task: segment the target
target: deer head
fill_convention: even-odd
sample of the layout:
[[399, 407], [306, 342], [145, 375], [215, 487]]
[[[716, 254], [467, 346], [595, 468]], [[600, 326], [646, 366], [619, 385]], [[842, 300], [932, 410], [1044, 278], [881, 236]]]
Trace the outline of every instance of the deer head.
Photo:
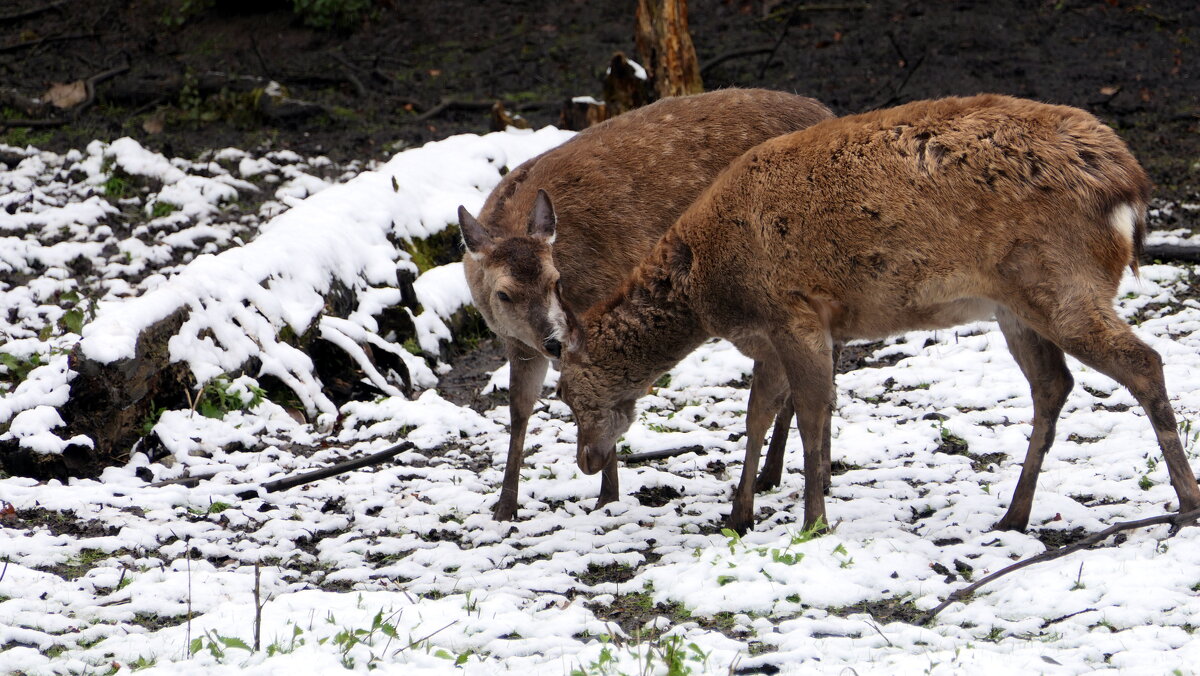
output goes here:
[[552, 248], [555, 238], [556, 217], [549, 195], [543, 190], [539, 190], [529, 217], [525, 235], [494, 238], [477, 219], [460, 206], [459, 211], [460, 227], [467, 253], [473, 264], [469, 272], [473, 277], [471, 286], [476, 306], [490, 326], [497, 334], [518, 340], [538, 352], [555, 359], [561, 355], [563, 337], [567, 328], [559, 284], [559, 273], [553, 262]]
[[634, 418], [636, 400], [646, 391], [644, 387], [628, 387], [618, 380], [604, 377], [607, 372], [595, 368], [585, 349], [577, 349], [573, 346], [565, 352], [561, 364], [562, 371], [558, 393], [561, 399], [572, 409], [577, 425], [577, 464], [585, 474], [594, 474], [602, 470], [616, 452], [616, 442], [630, 426]]

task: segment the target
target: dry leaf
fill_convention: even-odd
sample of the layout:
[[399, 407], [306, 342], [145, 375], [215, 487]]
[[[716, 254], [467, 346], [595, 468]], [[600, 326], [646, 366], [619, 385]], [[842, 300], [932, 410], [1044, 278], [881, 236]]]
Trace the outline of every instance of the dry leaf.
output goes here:
[[145, 119], [142, 124], [142, 127], [145, 132], [152, 135], [163, 133], [165, 126], [162, 117], [158, 116], [152, 116]]
[[44, 96], [45, 100], [60, 109], [71, 108], [83, 102], [87, 96], [85, 83], [81, 79], [70, 83], [52, 83], [50, 88]]
[[1112, 96], [1120, 91], [1120, 86], [1106, 86], [1100, 88], [1099, 92], [1103, 95], [1108, 96]]

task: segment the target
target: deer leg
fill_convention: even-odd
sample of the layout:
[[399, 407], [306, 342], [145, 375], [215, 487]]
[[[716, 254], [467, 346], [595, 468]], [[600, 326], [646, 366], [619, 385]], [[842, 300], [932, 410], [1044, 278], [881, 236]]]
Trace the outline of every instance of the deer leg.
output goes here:
[[775, 337], [774, 344], [787, 376], [804, 452], [804, 527], [808, 529], [820, 524], [828, 525], [824, 502], [824, 440], [828, 433], [833, 401], [833, 370], [829, 344], [824, 331], [807, 331], [803, 334]]
[[777, 365], [756, 361], [753, 374], [747, 413], [746, 453], [741, 478], [734, 494], [733, 504], [727, 527], [743, 535], [753, 524], [753, 505], [759, 459], [762, 445], [767, 429], [779, 408], [787, 389], [787, 382]]
[[1131, 329], [1116, 314], [1109, 303], [1079, 301], [1060, 305], [1053, 325], [1048, 325], [1043, 333], [1080, 361], [1111, 377], [1130, 391], [1142, 406], [1151, 422], [1168, 468], [1170, 479], [1179, 499], [1181, 512], [1200, 508], [1200, 487], [1181, 444], [1173, 412], [1166, 391], [1161, 358], [1158, 353], [1135, 336]]
[[[820, 465], [822, 472], [821, 486], [824, 494], [828, 495], [830, 491], [832, 474], [831, 463], [831, 423], [832, 415], [826, 417], [822, 434], [821, 456]], [[831, 368], [828, 382], [829, 390], [829, 400], [831, 407], [835, 405], [837, 400], [834, 376], [837, 372], [838, 364], [843, 345], [839, 342], [834, 342], [831, 346], [830, 362]]]
[[510, 412], [510, 438], [504, 476], [499, 499], [493, 511], [493, 518], [498, 521], [506, 521], [515, 519], [524, 443], [530, 415], [540, 395], [549, 361], [545, 357], [515, 341], [508, 341], [507, 350], [510, 366], [509, 402]]
[[790, 395], [782, 407], [777, 410], [773, 429], [765, 463], [755, 483], [755, 492], [762, 492], [781, 486], [786, 450], [786, 444], [793, 416], [794, 407]]
[[[786, 449], [787, 438], [794, 412], [794, 401], [789, 396], [781, 411], [777, 415], [765, 464], [756, 484], [756, 491], [760, 492], [781, 486]], [[830, 421], [827, 421], [823, 431], [822, 448], [822, 465], [823, 469], [822, 486], [824, 493], [828, 495], [831, 484], [831, 436]], [[835, 373], [842, 346], [840, 343], [834, 343], [832, 347], [831, 362]], [[831, 401], [836, 401], [836, 392], [833, 393]]]
[[609, 460], [608, 464], [603, 468], [601, 476], [601, 487], [599, 496], [596, 504], [593, 509], [598, 509], [606, 505], [619, 499], [618, 464], [615, 453]]
[[1044, 458], [1054, 439], [1057, 420], [1073, 384], [1073, 380], [1066, 365], [1062, 350], [1026, 325], [1005, 308], [997, 308], [997, 318], [1010, 350], [1030, 385], [1034, 408], [1033, 427], [1021, 474], [1008, 510], [994, 528], [1001, 530], [1023, 531], [1027, 526], [1037, 481]]

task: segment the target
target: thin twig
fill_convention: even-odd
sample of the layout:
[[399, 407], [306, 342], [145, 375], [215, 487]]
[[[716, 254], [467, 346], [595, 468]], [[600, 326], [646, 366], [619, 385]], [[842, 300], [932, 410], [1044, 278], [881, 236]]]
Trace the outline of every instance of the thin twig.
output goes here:
[[262, 617], [261, 587], [260, 580], [260, 563], [255, 560], [254, 567], [254, 603], [255, 607], [254, 626], [254, 650], [256, 653], [260, 651], [260, 644]]
[[418, 123], [425, 121], [440, 114], [456, 104], [453, 100], [444, 98], [436, 105], [425, 112], [415, 117], [412, 121]]
[[[880, 104], [874, 106], [869, 110], [874, 110], [886, 107], [899, 102], [901, 93], [911, 78], [923, 63], [928, 53], [923, 53], [912, 66], [911, 68], [906, 68], [906, 74], [889, 98]], [[882, 92], [882, 86], [879, 91]]]
[[893, 643], [886, 636], [876, 622], [872, 619], [868, 621], [868, 625], [872, 627], [885, 641], [889, 647], [894, 647]]
[[61, 119], [51, 118], [49, 119], [0, 119], [0, 129], [19, 128], [45, 128], [61, 126], [67, 122]]
[[187, 616], [185, 642], [185, 659], [189, 656], [191, 643], [192, 601], [191, 551], [190, 536], [184, 538], [187, 570]]
[[1168, 514], [1137, 520], [1117, 523], [1098, 533], [1086, 537], [1076, 542], [1015, 563], [987, 576], [972, 584], [954, 592], [944, 601], [917, 620], [916, 624], [921, 625], [929, 623], [934, 617], [951, 604], [969, 596], [982, 586], [1000, 577], [1034, 564], [1059, 558], [1102, 541], [1114, 533], [1153, 525], [1170, 524], [1176, 529], [1194, 522], [1200, 519], [1200, 508], [1176, 514]]
[[56, 9], [71, 2], [73, 0], [61, 0], [39, 7], [0, 16], [0, 23], [4, 23], [23, 19], [38, 15], [42, 13]]
[[702, 76], [706, 75], [710, 70], [723, 63], [730, 60], [747, 57], [770, 52], [773, 50], [768, 47], [759, 47], [739, 50], [723, 53], [707, 61], [701, 66], [700, 71]]
[[85, 81], [86, 93], [86, 98], [76, 107], [72, 111], [72, 115], [76, 118], [94, 102], [96, 85], [106, 80], [128, 71], [130, 67], [127, 61], [123, 66], [107, 70], [90, 77]]
[[269, 69], [258, 45], [255, 37], [254, 37], [252, 33], [250, 37], [252, 46], [262, 71], [263, 77], [269, 79], [273, 79]]
[[429, 639], [448, 628], [458, 623], [458, 620], [454, 620], [437, 630], [421, 638], [412, 641], [406, 646], [402, 648], [398, 648], [397, 650], [393, 655], [398, 654]]
[[[484, 102], [466, 101], [459, 101], [444, 97], [438, 104], [421, 114], [408, 121], [415, 123], [420, 123], [437, 116], [449, 109], [464, 110], [489, 110], [494, 106], [495, 101]], [[516, 111], [524, 111], [539, 108], [551, 107], [562, 104], [561, 102], [547, 101], [530, 102], [522, 104], [511, 104], [501, 101], [510, 109]]]
[[870, 8], [870, 3], [855, 3], [853, 4], [808, 4], [796, 5], [773, 12], [764, 18], [769, 19], [777, 18], [786, 15], [791, 15], [805, 11], [832, 11], [855, 10], [866, 10]]
[[788, 14], [784, 27], [768, 55], [763, 61], [757, 76], [759, 80], [763, 79], [770, 64], [787, 35], [797, 14], [793, 11]]
[[29, 41], [15, 43], [10, 45], [0, 46], [0, 53], [4, 53], [42, 45], [54, 42], [93, 38], [99, 35], [96, 33], [82, 33], [62, 36], [52, 36]]
[[367, 90], [359, 78], [355, 75], [353, 66], [343, 55], [336, 52], [330, 52], [330, 55], [343, 66], [344, 72], [347, 79], [354, 87], [357, 93], [360, 98], [367, 98], [368, 94]]

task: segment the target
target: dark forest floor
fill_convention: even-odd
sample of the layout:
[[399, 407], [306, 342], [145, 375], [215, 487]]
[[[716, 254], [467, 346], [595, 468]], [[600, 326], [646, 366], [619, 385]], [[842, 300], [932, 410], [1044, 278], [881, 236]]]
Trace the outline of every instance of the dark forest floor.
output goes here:
[[[0, 131], [4, 141], [60, 150], [127, 135], [168, 154], [191, 156], [211, 147], [286, 148], [344, 159], [388, 158], [398, 149], [457, 133], [487, 131], [487, 110], [451, 108], [421, 120], [444, 99], [482, 103], [504, 99], [535, 126], [556, 123], [561, 102], [572, 95], [600, 95], [602, 73], [614, 50], [633, 54], [633, 2], [530, 0], [503, 2], [378, 0], [372, 17], [340, 31], [304, 27], [285, 0], [7, 0], [0, 11], [0, 87], [29, 98], [43, 95], [54, 82], [74, 82], [128, 65], [128, 70], [97, 83], [94, 103], [60, 126]], [[775, 2], [768, 0], [693, 0], [689, 5], [691, 31], [704, 69], [705, 87], [760, 86], [794, 91], [819, 98], [841, 115], [922, 98], [993, 91], [1087, 108], [1115, 127], [1150, 171], [1160, 198], [1194, 201], [1200, 192], [1200, 4], [1190, 0], [1143, 2], [1088, 0], [1000, 2], [881, 0], [839, 3]], [[265, 111], [259, 107], [262, 87], [274, 79], [292, 96], [320, 107]], [[5, 119], [51, 116], [22, 111], [5, 92], [0, 114]], [[52, 9], [24, 18], [10, 18], [21, 11], [54, 5]]]

